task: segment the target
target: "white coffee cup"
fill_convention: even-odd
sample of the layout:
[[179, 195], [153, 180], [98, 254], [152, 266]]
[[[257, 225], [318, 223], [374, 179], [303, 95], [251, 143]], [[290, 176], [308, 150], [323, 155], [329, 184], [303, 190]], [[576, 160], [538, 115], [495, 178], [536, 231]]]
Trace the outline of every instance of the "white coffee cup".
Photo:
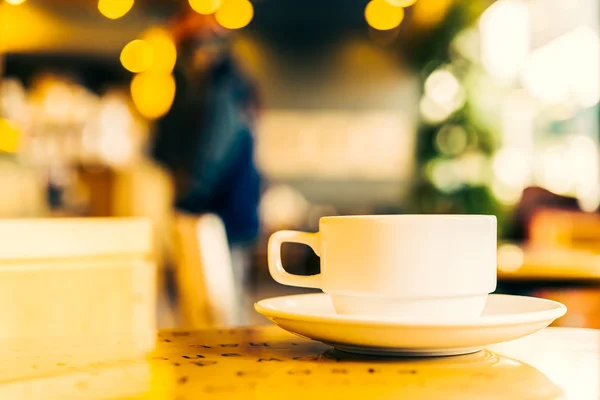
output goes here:
[[[487, 297], [496, 287], [496, 217], [483, 215], [388, 215], [384, 216], [338, 216], [321, 218], [319, 223], [320, 231], [316, 233], [293, 231], [278, 231], [271, 236], [268, 247], [268, 260], [270, 273], [277, 282], [287, 285], [321, 289], [330, 295], [336, 311], [343, 314], [398, 318], [454, 319], [475, 318], [483, 312]], [[285, 241], [309, 245], [321, 259], [321, 273], [310, 276], [293, 275], [285, 271], [281, 259], [281, 246]]]

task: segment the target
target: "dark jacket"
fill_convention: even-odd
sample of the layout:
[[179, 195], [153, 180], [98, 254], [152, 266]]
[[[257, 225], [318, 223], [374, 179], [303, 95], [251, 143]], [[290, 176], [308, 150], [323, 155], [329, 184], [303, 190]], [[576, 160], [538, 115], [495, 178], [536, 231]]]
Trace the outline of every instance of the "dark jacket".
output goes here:
[[189, 213], [199, 214], [208, 212], [218, 214], [224, 221], [229, 241], [233, 243], [243, 243], [252, 241], [257, 237], [259, 229], [258, 212], [260, 179], [254, 163], [254, 143], [250, 125], [245, 116], [245, 107], [252, 89], [229, 58], [210, 69], [202, 79], [184, 74], [181, 68], [175, 69], [176, 93], [171, 110], [159, 123], [152, 155], [170, 170], [174, 178], [176, 190], [176, 208]]

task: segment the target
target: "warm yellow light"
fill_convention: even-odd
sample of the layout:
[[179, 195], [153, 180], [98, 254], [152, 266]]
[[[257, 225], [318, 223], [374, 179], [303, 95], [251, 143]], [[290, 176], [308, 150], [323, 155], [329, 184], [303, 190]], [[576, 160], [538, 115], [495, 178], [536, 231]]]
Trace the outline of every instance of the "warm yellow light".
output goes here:
[[220, 25], [228, 29], [239, 29], [244, 27], [249, 24], [253, 17], [254, 11], [252, 3], [247, 0], [224, 0], [220, 8], [215, 12], [215, 18]]
[[64, 27], [50, 14], [45, 10], [38, 7], [25, 5], [21, 6], [15, 6], [0, 0], [0, 53], [5, 52], [32, 52], [45, 50], [51, 48], [56, 48], [56, 41], [58, 37], [64, 33]]
[[148, 69], [152, 66], [155, 58], [153, 49], [145, 40], [133, 40], [126, 45], [121, 52], [120, 59], [123, 66], [128, 70], [135, 73], [146, 71]]
[[0, 152], [15, 153], [18, 148], [20, 136], [20, 132], [17, 126], [9, 120], [0, 118]]
[[8, 4], [15, 5], [19, 5], [25, 2], [25, 0], [5, 0]]
[[189, 0], [189, 3], [192, 9], [200, 14], [209, 15], [215, 13], [221, 5], [222, 1], [220, 0]]
[[117, 19], [123, 16], [128, 13], [133, 6], [135, 0], [99, 0], [98, 5], [98, 9], [101, 14], [110, 19]]
[[153, 49], [153, 62], [151, 66], [148, 70], [150, 71], [161, 72], [169, 74], [173, 71], [176, 62], [177, 54], [176, 47], [172, 37], [167, 30], [160, 28], [151, 28], [142, 35], [142, 39]]
[[171, 75], [157, 72], [146, 72], [136, 75], [132, 80], [130, 89], [133, 101], [140, 114], [149, 119], [156, 119], [166, 114], [169, 110], [173, 102], [175, 95], [175, 80]]
[[403, 7], [405, 8], [413, 5], [417, 0], [386, 0], [387, 2], [396, 7]]
[[422, 27], [433, 26], [441, 22], [445, 17], [448, 11], [456, 0], [420, 0], [415, 3], [411, 17], [411, 22]]
[[394, 6], [385, 0], [373, 0], [365, 7], [365, 17], [368, 24], [375, 29], [380, 30], [388, 30], [398, 27], [404, 16], [404, 12], [403, 8]]

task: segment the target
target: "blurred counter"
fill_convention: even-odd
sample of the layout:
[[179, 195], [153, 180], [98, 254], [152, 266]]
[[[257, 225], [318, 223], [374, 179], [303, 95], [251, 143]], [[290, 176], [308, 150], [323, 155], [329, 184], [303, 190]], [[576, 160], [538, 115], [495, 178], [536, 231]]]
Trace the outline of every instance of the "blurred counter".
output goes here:
[[566, 305], [568, 309], [566, 316], [552, 324], [556, 326], [568, 326], [573, 327], [600, 328], [600, 254], [592, 250], [540, 245], [530, 245], [518, 246], [514, 244], [502, 244], [498, 250], [498, 288], [496, 292], [540, 297], [558, 301]]
[[520, 246], [512, 244], [504, 244], [499, 246], [498, 253], [498, 280], [531, 280], [554, 281], [600, 281], [600, 254], [590, 250], [530, 245]]

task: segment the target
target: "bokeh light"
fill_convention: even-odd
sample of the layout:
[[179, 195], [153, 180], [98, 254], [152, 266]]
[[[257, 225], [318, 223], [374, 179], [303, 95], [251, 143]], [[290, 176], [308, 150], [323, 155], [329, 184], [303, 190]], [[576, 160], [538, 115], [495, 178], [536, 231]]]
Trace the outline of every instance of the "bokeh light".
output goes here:
[[536, 173], [537, 175], [536, 179], [540, 186], [558, 195], [567, 195], [573, 190], [574, 178], [571, 174], [570, 162], [572, 161], [569, 156], [568, 148], [563, 144], [557, 143], [548, 146], [540, 151]]
[[481, 57], [483, 66], [490, 75], [498, 79], [512, 79], [517, 75], [528, 55], [530, 44], [530, 17], [527, 3], [513, 0], [502, 0], [496, 2], [486, 10], [480, 18], [479, 27], [481, 35]]
[[425, 173], [428, 180], [439, 190], [446, 193], [452, 193], [466, 186], [474, 185], [479, 186], [488, 180], [488, 171], [489, 169], [487, 157], [482, 153], [477, 151], [469, 151], [458, 157], [451, 158], [443, 157], [437, 157], [429, 161], [425, 167]]
[[497, 259], [498, 257], [498, 268], [505, 272], [513, 272], [517, 270], [522, 267], [524, 260], [524, 253], [522, 249], [518, 246], [513, 244], [503, 244], [498, 247]]
[[222, 0], [189, 0], [189, 3], [192, 9], [200, 14], [205, 15], [209, 15], [215, 13], [222, 3]]
[[99, 0], [98, 5], [98, 9], [101, 14], [110, 19], [117, 19], [122, 17], [130, 11], [134, 4], [134, 0]]
[[424, 27], [430, 27], [439, 24], [447, 15], [448, 11], [454, 4], [456, 0], [427, 0], [423, 1], [419, 1], [415, 3], [411, 17], [411, 23], [414, 23], [419, 26]]
[[121, 52], [120, 59], [124, 68], [131, 72], [138, 73], [148, 70], [152, 66], [155, 59], [153, 49], [145, 40], [133, 40], [126, 45]]
[[418, 0], [384, 0], [386, 1], [390, 4], [396, 7], [403, 7], [405, 8], [413, 5]]
[[509, 206], [514, 206], [520, 201], [522, 197], [523, 191], [519, 188], [510, 187], [505, 185], [495, 177], [492, 180], [491, 189], [494, 196], [500, 203]]
[[4, 152], [13, 153], [17, 151], [20, 139], [20, 131], [17, 125], [10, 121], [6, 119], [0, 118], [0, 152]]
[[574, 99], [581, 107], [590, 107], [598, 103], [600, 96], [600, 76], [597, 72], [600, 68], [600, 41], [596, 32], [587, 26], [581, 26], [556, 38], [532, 52], [523, 68], [521, 77], [524, 87], [535, 97], [547, 104], [558, 104]]
[[489, 178], [490, 174], [489, 169], [490, 169], [488, 156], [482, 152], [475, 150], [471, 151], [468, 151], [461, 155], [458, 159], [461, 170], [462, 178], [464, 182], [470, 185], [483, 185], [489, 182]]
[[28, 102], [27, 93], [25, 88], [19, 79], [15, 78], [4, 78], [0, 83], [0, 109], [3, 110], [4, 116], [15, 121], [22, 121], [27, 118], [28, 110]]
[[64, 33], [64, 27], [58, 24], [55, 18], [42, 8], [28, 5], [16, 6], [0, 0], [0, 53], [31, 53], [50, 48], [56, 45], [57, 38]]
[[445, 69], [438, 69], [431, 74], [425, 81], [425, 92], [431, 99], [440, 104], [452, 103], [460, 93], [461, 87], [457, 78], [449, 71]]
[[441, 191], [447, 193], [451, 193], [456, 191], [463, 187], [465, 182], [462, 178], [460, 162], [456, 160], [448, 159], [436, 158], [427, 163], [425, 168], [426, 176], [435, 187]]
[[449, 156], [456, 156], [465, 150], [468, 144], [468, 136], [466, 131], [461, 125], [444, 125], [437, 133], [435, 137], [435, 144], [437, 149], [443, 154]]
[[532, 166], [525, 151], [517, 147], [503, 147], [494, 154], [492, 161], [493, 180], [492, 185], [492, 191], [497, 200], [506, 205], [514, 205], [521, 199], [524, 189], [531, 183], [532, 177]]
[[596, 183], [595, 185], [591, 186], [584, 192], [577, 193], [577, 202], [582, 211], [587, 212], [593, 212], [597, 211], [600, 205], [600, 189]]
[[521, 191], [530, 184], [532, 175], [532, 166], [527, 157], [526, 152], [518, 148], [507, 148], [500, 149], [494, 156], [492, 165], [495, 176], [501, 184], [517, 191]]
[[135, 75], [131, 83], [131, 93], [134, 104], [141, 115], [149, 119], [156, 119], [166, 114], [169, 110], [173, 102], [175, 95], [175, 80], [171, 75], [149, 71]]
[[215, 18], [220, 25], [228, 29], [239, 29], [248, 25], [251, 21], [254, 15], [254, 9], [252, 3], [247, 0], [224, 0], [220, 8], [215, 12]]
[[569, 163], [571, 173], [574, 178], [574, 193], [580, 207], [584, 211], [592, 212], [596, 210], [600, 204], [600, 188], [599, 184], [600, 180], [598, 166], [600, 162], [597, 147], [597, 141], [590, 136], [583, 134], [575, 134], [570, 136], [567, 142], [569, 158], [572, 160]]
[[122, 166], [132, 159], [134, 150], [133, 146], [134, 118], [130, 110], [127, 96], [119, 92], [109, 92], [103, 97], [99, 106], [97, 117], [98, 138], [96, 150], [100, 159], [110, 165], [117, 166]]
[[461, 85], [455, 76], [448, 68], [444, 67], [436, 70], [427, 77], [424, 84], [425, 94], [421, 99], [420, 108], [421, 114], [425, 121], [433, 124], [441, 122], [448, 118], [452, 113], [462, 107], [465, 102], [465, 93]]
[[15, 5], [19, 5], [25, 2], [25, 0], [5, 0], [8, 4]]
[[388, 30], [393, 29], [400, 25], [404, 17], [404, 11], [402, 7], [394, 6], [385, 0], [373, 0], [365, 7], [365, 18], [368, 24], [373, 28], [379, 30]]
[[450, 108], [440, 105], [427, 96], [423, 96], [420, 101], [419, 105], [419, 109], [421, 116], [426, 123], [432, 124], [436, 124], [440, 123], [444, 121], [452, 114], [453, 110]]
[[309, 204], [302, 194], [296, 189], [287, 185], [273, 185], [264, 192], [260, 204], [260, 216], [263, 226], [268, 230], [277, 230], [286, 227], [300, 227], [305, 220], [309, 209]]
[[166, 29], [156, 27], [148, 30], [142, 35], [142, 40], [146, 42], [153, 50], [153, 63], [148, 69], [149, 71], [160, 72], [170, 74], [173, 70], [176, 64], [177, 54], [176, 46], [172, 37]]
[[40, 76], [34, 81], [32, 89], [29, 95], [29, 100], [34, 108], [37, 118], [45, 123], [54, 124], [60, 124], [71, 120], [72, 114], [79, 100], [74, 95], [74, 86], [71, 80], [52, 74], [45, 74]]

